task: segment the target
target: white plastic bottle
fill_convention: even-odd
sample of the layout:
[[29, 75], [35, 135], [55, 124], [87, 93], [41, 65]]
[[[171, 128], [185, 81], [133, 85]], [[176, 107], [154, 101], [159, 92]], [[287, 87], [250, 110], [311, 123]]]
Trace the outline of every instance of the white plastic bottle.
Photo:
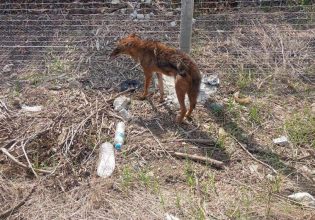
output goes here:
[[120, 150], [124, 142], [125, 134], [125, 126], [124, 122], [119, 122], [116, 127], [115, 136], [114, 141], [116, 150]]
[[115, 168], [115, 161], [114, 148], [112, 144], [108, 142], [104, 143], [100, 146], [99, 158], [97, 166], [97, 175], [101, 177], [109, 177], [113, 172]]

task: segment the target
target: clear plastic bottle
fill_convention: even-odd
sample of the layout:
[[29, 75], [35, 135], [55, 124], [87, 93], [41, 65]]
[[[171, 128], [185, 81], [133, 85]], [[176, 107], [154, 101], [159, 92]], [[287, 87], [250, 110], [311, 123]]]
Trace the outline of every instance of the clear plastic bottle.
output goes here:
[[115, 168], [115, 161], [114, 148], [112, 144], [108, 142], [104, 142], [100, 147], [99, 158], [97, 166], [97, 175], [101, 177], [109, 177], [113, 172]]
[[116, 150], [120, 150], [124, 142], [125, 134], [125, 126], [124, 122], [119, 122], [116, 127], [115, 136], [114, 141]]

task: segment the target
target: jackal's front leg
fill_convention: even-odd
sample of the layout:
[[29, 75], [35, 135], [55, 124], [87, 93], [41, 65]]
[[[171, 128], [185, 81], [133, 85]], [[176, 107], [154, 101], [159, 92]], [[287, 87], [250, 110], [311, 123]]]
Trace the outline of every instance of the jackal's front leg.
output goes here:
[[140, 97], [140, 99], [143, 100], [147, 97], [148, 93], [148, 90], [151, 83], [152, 77], [152, 72], [147, 70], [144, 70], [145, 79], [144, 88], [143, 94]]

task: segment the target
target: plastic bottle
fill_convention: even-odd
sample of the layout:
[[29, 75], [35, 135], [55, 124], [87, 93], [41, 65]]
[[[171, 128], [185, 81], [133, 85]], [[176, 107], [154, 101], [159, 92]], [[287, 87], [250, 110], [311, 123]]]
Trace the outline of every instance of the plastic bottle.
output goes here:
[[115, 168], [115, 161], [114, 148], [112, 144], [108, 142], [104, 143], [100, 146], [99, 158], [97, 166], [97, 175], [101, 177], [109, 177], [113, 172]]
[[116, 150], [120, 150], [122, 146], [123, 142], [124, 144], [125, 132], [125, 126], [124, 122], [119, 122], [116, 127], [116, 129], [114, 141]]

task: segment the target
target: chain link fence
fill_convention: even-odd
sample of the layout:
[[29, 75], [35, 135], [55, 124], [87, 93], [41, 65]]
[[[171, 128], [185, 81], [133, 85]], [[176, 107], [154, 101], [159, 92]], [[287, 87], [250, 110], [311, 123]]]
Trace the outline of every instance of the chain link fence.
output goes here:
[[[118, 38], [134, 31], [145, 38], [157, 39], [176, 47], [179, 47], [179, 40], [181, 4], [180, 0], [164, 1], [111, 1], [107, 0], [97, 1], [31, 1], [7, 1], [0, 3], [0, 45], [1, 57], [0, 61], [1, 69], [9, 65], [14, 71], [14, 76], [28, 73], [34, 82], [43, 78], [48, 82], [60, 83], [65, 75], [73, 74], [90, 76], [85, 82], [95, 87], [109, 87], [114, 83], [118, 83], [120, 78], [133, 77], [141, 77], [140, 69], [127, 59], [121, 58], [120, 62], [111, 62], [107, 60], [107, 56]], [[308, 80], [312, 80], [310, 73], [314, 71], [315, 37], [315, 9], [312, 0], [261, 0], [217, 1], [195, 0], [194, 12], [192, 48], [191, 54], [197, 61], [203, 73], [250, 71], [255, 73], [278, 72], [285, 71], [299, 74]]]

